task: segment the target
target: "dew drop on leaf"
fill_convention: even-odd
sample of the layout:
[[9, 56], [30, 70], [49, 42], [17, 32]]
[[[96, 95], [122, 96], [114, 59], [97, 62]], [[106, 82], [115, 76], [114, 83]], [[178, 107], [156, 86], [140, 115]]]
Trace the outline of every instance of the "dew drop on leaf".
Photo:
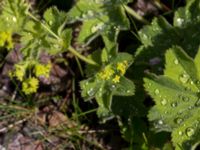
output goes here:
[[143, 34], [143, 39], [146, 39], [144, 40], [148, 39], [147, 35], [145, 34]]
[[193, 109], [193, 106], [189, 106], [188, 109], [191, 110]]
[[174, 120], [176, 124], [181, 124], [183, 120], [182, 118], [177, 118]]
[[179, 135], [183, 135], [183, 132], [181, 131], [178, 132]]
[[167, 104], [167, 100], [166, 99], [162, 99], [161, 102], [162, 105], [166, 105]]
[[87, 18], [87, 14], [83, 13], [82, 16], [83, 19], [86, 19]]
[[197, 79], [196, 84], [198, 84], [199, 86], [200, 82], [199, 79], [198, 81]]
[[198, 99], [195, 104], [195, 106], [198, 106], [196, 107], [200, 106], [200, 99]]
[[177, 105], [176, 101], [175, 103], [174, 101], [171, 105], [172, 107], [176, 107]]
[[182, 98], [182, 99], [184, 102], [188, 102], [189, 101], [189, 97], [185, 97], [187, 96], [183, 97]]
[[181, 26], [183, 24], [184, 20], [185, 19], [179, 18], [177, 18], [177, 21], [176, 19], [178, 26]]
[[50, 20], [49, 23], [49, 25], [52, 25], [53, 23], [54, 22]]
[[16, 22], [17, 21], [16, 17], [14, 17], [12, 18], [13, 22]]
[[130, 93], [132, 91], [128, 90], [127, 89], [126, 93]]
[[195, 132], [193, 128], [191, 127], [190, 127], [186, 129], [186, 135], [189, 137], [191, 137]]
[[156, 95], [157, 95], [161, 92], [157, 89], [154, 91]]
[[113, 84], [114, 85], [111, 85], [110, 89], [113, 90], [117, 87]]
[[104, 23], [100, 23], [96, 25], [95, 25], [91, 28], [91, 32], [94, 33], [103, 29]]
[[190, 78], [188, 74], [184, 73], [185, 74], [182, 74], [179, 78], [182, 83], [187, 83], [189, 79]]
[[159, 125], [163, 125], [163, 121], [161, 120], [159, 120], [158, 123]]
[[89, 96], [93, 96], [95, 93], [93, 88], [92, 88], [88, 90], [87, 93]]
[[177, 59], [175, 59], [174, 62], [175, 65], [178, 65], [179, 63]]
[[94, 16], [94, 12], [92, 10], [88, 10], [86, 14], [87, 14], [87, 17], [93, 17]]

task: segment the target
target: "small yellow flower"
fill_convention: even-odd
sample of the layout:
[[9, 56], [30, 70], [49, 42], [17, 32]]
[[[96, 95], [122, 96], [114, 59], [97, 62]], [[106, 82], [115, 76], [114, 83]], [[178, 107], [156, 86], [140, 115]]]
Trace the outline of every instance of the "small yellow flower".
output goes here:
[[105, 66], [105, 69], [99, 73], [99, 77], [104, 80], [109, 80], [114, 73], [115, 73], [113, 69], [112, 70], [111, 66], [107, 66], [106, 68]]
[[13, 76], [14, 76], [20, 81], [22, 81], [24, 77], [26, 70], [26, 66], [22, 64], [16, 64], [15, 66], [15, 70], [13, 74]]
[[51, 70], [51, 66], [52, 67], [50, 63], [46, 64], [48, 65], [38, 64], [36, 64], [34, 70], [36, 77], [43, 76], [47, 78], [48, 78]]
[[36, 93], [39, 86], [39, 82], [37, 78], [33, 77], [31, 78], [30, 78], [26, 80], [22, 83], [22, 91], [27, 95], [34, 93]]
[[115, 77], [111, 80], [115, 83], [119, 83], [120, 79], [120, 76], [119, 75], [115, 75]]
[[122, 75], [124, 75], [128, 66], [128, 62], [126, 61], [122, 61], [124, 62], [117, 63], [117, 70], [121, 72], [119, 73]]
[[8, 49], [12, 49], [13, 48], [12, 33], [10, 32], [0, 32], [0, 47], [4, 47], [4, 46]]

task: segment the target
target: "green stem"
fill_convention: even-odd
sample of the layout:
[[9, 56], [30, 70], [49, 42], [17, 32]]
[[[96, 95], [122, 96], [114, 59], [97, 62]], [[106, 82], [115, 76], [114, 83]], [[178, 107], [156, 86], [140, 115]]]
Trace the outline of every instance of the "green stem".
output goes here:
[[[97, 65], [98, 64], [94, 61], [90, 59], [89, 59], [86, 57], [82, 55], [78, 52], [71, 46], [69, 46], [68, 49], [69, 51], [80, 59], [84, 61], [89, 64], [93, 65]], [[30, 13], [27, 14], [34, 20], [40, 23], [45, 30], [46, 30], [59, 41], [63, 40], [57, 35], [43, 23]]]
[[93, 65], [97, 65], [98, 64], [94, 61], [90, 59], [89, 59], [82, 55], [78, 52], [71, 46], [69, 46], [68, 49], [69, 51], [80, 59], [84, 61], [89, 64]]
[[144, 24], [149, 24], [149, 22], [144, 18], [138, 14], [132, 9], [129, 7], [125, 5], [123, 5], [123, 6], [127, 13], [128, 13], [141, 22], [146, 23]]
[[38, 19], [30, 13], [28, 12], [27, 14], [34, 20], [37, 22], [39, 22], [45, 30], [47, 30], [50, 34], [56, 38], [56, 39], [60, 40], [62, 39], [58, 36], [50, 29], [43, 23]]

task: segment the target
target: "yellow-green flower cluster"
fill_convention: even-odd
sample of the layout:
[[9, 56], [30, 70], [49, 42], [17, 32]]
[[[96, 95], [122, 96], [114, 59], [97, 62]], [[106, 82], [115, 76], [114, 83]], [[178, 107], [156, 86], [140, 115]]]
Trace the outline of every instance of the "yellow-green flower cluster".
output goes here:
[[[126, 61], [122, 61], [124, 62], [120, 62], [116, 64], [116, 67], [115, 65], [111, 66], [111, 65], [106, 66], [99, 74], [98, 72], [98, 77], [103, 80], [110, 80], [111, 78], [112, 82], [117, 83], [121, 82], [120, 81], [121, 76], [123, 76], [125, 74], [126, 70], [128, 67], [128, 62]], [[113, 69], [114, 68], [116, 69]]]
[[23, 80], [22, 87], [22, 91], [27, 95], [37, 92], [37, 90], [39, 86], [39, 80], [37, 78], [33, 77], [32, 77], [30, 78], [29, 78], [24, 81]]
[[51, 68], [51, 64], [49, 63], [46, 65], [40, 64], [36, 64], [34, 70], [34, 74], [35, 72], [36, 77], [45, 76], [43, 77], [49, 78], [49, 76]]
[[99, 77], [104, 80], [109, 80], [114, 73], [115, 73], [113, 69], [112, 70], [111, 66], [107, 66], [106, 68], [105, 66], [105, 69], [99, 73]]
[[115, 77], [111, 80], [115, 83], [119, 83], [120, 81], [120, 76], [119, 75], [115, 75]]
[[24, 75], [25, 77], [26, 69], [25, 65], [20, 64], [22, 65], [18, 64], [16, 64], [15, 66], [15, 70], [14, 75], [19, 81], [23, 81]]
[[121, 73], [119, 74], [124, 75], [128, 66], [128, 62], [126, 61], [122, 61], [124, 62], [117, 63], [117, 70]]
[[8, 49], [12, 49], [13, 48], [12, 33], [10, 32], [0, 31], [0, 47], [6, 47]]
[[15, 68], [13, 72], [10, 73], [11, 78], [12, 77], [14, 77], [18, 80], [22, 82], [22, 91], [27, 95], [37, 92], [37, 90], [39, 86], [39, 81], [38, 77], [42, 76], [46, 78], [48, 78], [50, 73], [51, 67], [51, 63], [45, 64], [41, 64], [35, 61], [24, 61], [26, 62], [22, 62], [15, 65], [14, 68]]

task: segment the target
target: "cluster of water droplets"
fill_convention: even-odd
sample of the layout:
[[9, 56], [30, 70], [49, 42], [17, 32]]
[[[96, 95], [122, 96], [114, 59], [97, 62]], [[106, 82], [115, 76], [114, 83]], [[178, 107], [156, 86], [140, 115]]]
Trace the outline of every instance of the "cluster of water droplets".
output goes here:
[[177, 24], [178, 26], [182, 26], [185, 20], [184, 19], [179, 17], [179, 18], [176, 19]]
[[93, 33], [102, 31], [104, 29], [105, 25], [103, 22], [101, 22], [97, 24], [93, 26], [92, 25], [91, 32]]
[[10, 17], [6, 17], [5, 21], [6, 20], [7, 21], [6, 26], [9, 27], [10, 27], [12, 23], [16, 23], [17, 22], [17, 18], [14, 16]]

